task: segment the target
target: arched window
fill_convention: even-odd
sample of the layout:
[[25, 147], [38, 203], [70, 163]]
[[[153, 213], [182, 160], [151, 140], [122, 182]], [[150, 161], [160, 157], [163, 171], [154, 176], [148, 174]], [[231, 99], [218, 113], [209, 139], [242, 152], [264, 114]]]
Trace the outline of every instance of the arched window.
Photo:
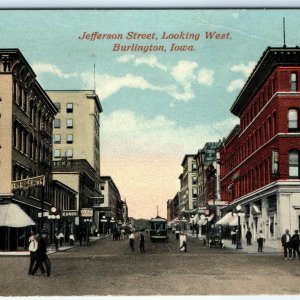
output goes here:
[[288, 126], [289, 132], [294, 132], [298, 131], [298, 110], [294, 108], [292, 108], [288, 110]]
[[289, 178], [299, 178], [299, 154], [298, 150], [290, 150], [288, 155], [289, 161]]
[[291, 73], [290, 78], [290, 90], [292, 91], [296, 91], [297, 89], [297, 74], [295, 73]]

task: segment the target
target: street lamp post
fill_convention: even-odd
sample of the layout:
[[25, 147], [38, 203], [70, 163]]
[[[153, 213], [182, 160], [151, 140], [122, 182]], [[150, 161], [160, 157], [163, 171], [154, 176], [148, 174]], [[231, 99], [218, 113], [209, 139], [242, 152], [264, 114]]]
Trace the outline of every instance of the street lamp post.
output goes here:
[[241, 206], [242, 205], [237, 205], [236, 210], [236, 211], [238, 218], [238, 227], [237, 238], [236, 249], [244, 249], [242, 248], [241, 235], [241, 229], [240, 218], [243, 214], [243, 212]]
[[114, 224], [115, 220], [114, 217], [111, 217], [110, 222], [110, 230], [113, 234], [114, 232]]
[[107, 222], [105, 214], [103, 217], [102, 215], [102, 221], [101, 219], [102, 225], [102, 233], [104, 237], [105, 234], [105, 223]]
[[184, 216], [182, 218], [181, 227], [181, 231], [184, 232], [185, 232], [185, 224], [186, 220]]
[[50, 214], [46, 217], [49, 217], [47, 218], [53, 220], [54, 232], [53, 234], [52, 232], [50, 233], [51, 243], [56, 230], [56, 220], [59, 220], [61, 215], [57, 214], [57, 208], [53, 206], [50, 210], [51, 210], [51, 214]]
[[198, 219], [200, 219], [199, 230], [199, 238], [202, 239], [202, 227], [204, 222], [205, 216], [202, 214], [200, 214], [200, 218]]
[[192, 236], [194, 236], [194, 216], [192, 213], [191, 217], [192, 221]]
[[206, 236], [207, 244], [209, 242], [208, 233], [209, 225], [208, 227], [208, 222], [209, 210], [206, 210], [205, 213], [206, 227]]

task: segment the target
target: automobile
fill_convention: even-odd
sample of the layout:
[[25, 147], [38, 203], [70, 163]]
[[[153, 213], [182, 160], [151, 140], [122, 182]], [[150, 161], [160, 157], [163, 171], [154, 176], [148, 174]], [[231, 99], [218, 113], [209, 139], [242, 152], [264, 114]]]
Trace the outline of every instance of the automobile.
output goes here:
[[208, 246], [211, 247], [216, 247], [223, 248], [224, 246], [224, 244], [220, 235], [209, 235], [208, 238]]

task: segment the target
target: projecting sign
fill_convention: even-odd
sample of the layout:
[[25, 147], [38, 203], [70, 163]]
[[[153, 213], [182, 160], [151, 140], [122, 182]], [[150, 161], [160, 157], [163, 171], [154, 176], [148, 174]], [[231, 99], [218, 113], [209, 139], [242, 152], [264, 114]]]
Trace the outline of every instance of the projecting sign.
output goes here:
[[14, 181], [12, 181], [12, 190], [25, 189], [26, 189], [38, 186], [44, 186], [45, 184], [45, 175], [40, 176], [34, 177], [33, 177], [20, 180]]
[[93, 210], [90, 208], [85, 208], [81, 209], [81, 217], [93, 217]]
[[78, 216], [78, 212], [77, 211], [73, 211], [69, 210], [67, 211], [62, 211], [61, 215], [64, 217], [76, 217]]
[[208, 203], [209, 205], [222, 206], [227, 206], [228, 204], [228, 202], [219, 200], [209, 200]]

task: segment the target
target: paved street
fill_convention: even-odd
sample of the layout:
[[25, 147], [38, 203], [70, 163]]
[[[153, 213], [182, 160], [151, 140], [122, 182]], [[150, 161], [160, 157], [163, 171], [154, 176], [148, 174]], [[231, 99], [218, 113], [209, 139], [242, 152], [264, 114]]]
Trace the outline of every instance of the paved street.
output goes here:
[[252, 254], [227, 248], [222, 249], [205, 247], [200, 241], [194, 238], [188, 238], [188, 253], [179, 253], [177, 241], [171, 233], [169, 243], [156, 243], [152, 244], [146, 235], [146, 253], [140, 254], [136, 240], [136, 250], [133, 254], [130, 249], [128, 240], [112, 241], [110, 237], [103, 240], [96, 241], [87, 246], [77, 247], [64, 252], [59, 252], [49, 255], [52, 265], [52, 272], [51, 277], [40, 276], [30, 277], [26, 275], [30, 257], [0, 257], [0, 296], [19, 296], [42, 295], [50, 296], [59, 295], [163, 295], [219, 295], [300, 294], [299, 278], [300, 274], [300, 260], [284, 260], [282, 255], [272, 253]]

